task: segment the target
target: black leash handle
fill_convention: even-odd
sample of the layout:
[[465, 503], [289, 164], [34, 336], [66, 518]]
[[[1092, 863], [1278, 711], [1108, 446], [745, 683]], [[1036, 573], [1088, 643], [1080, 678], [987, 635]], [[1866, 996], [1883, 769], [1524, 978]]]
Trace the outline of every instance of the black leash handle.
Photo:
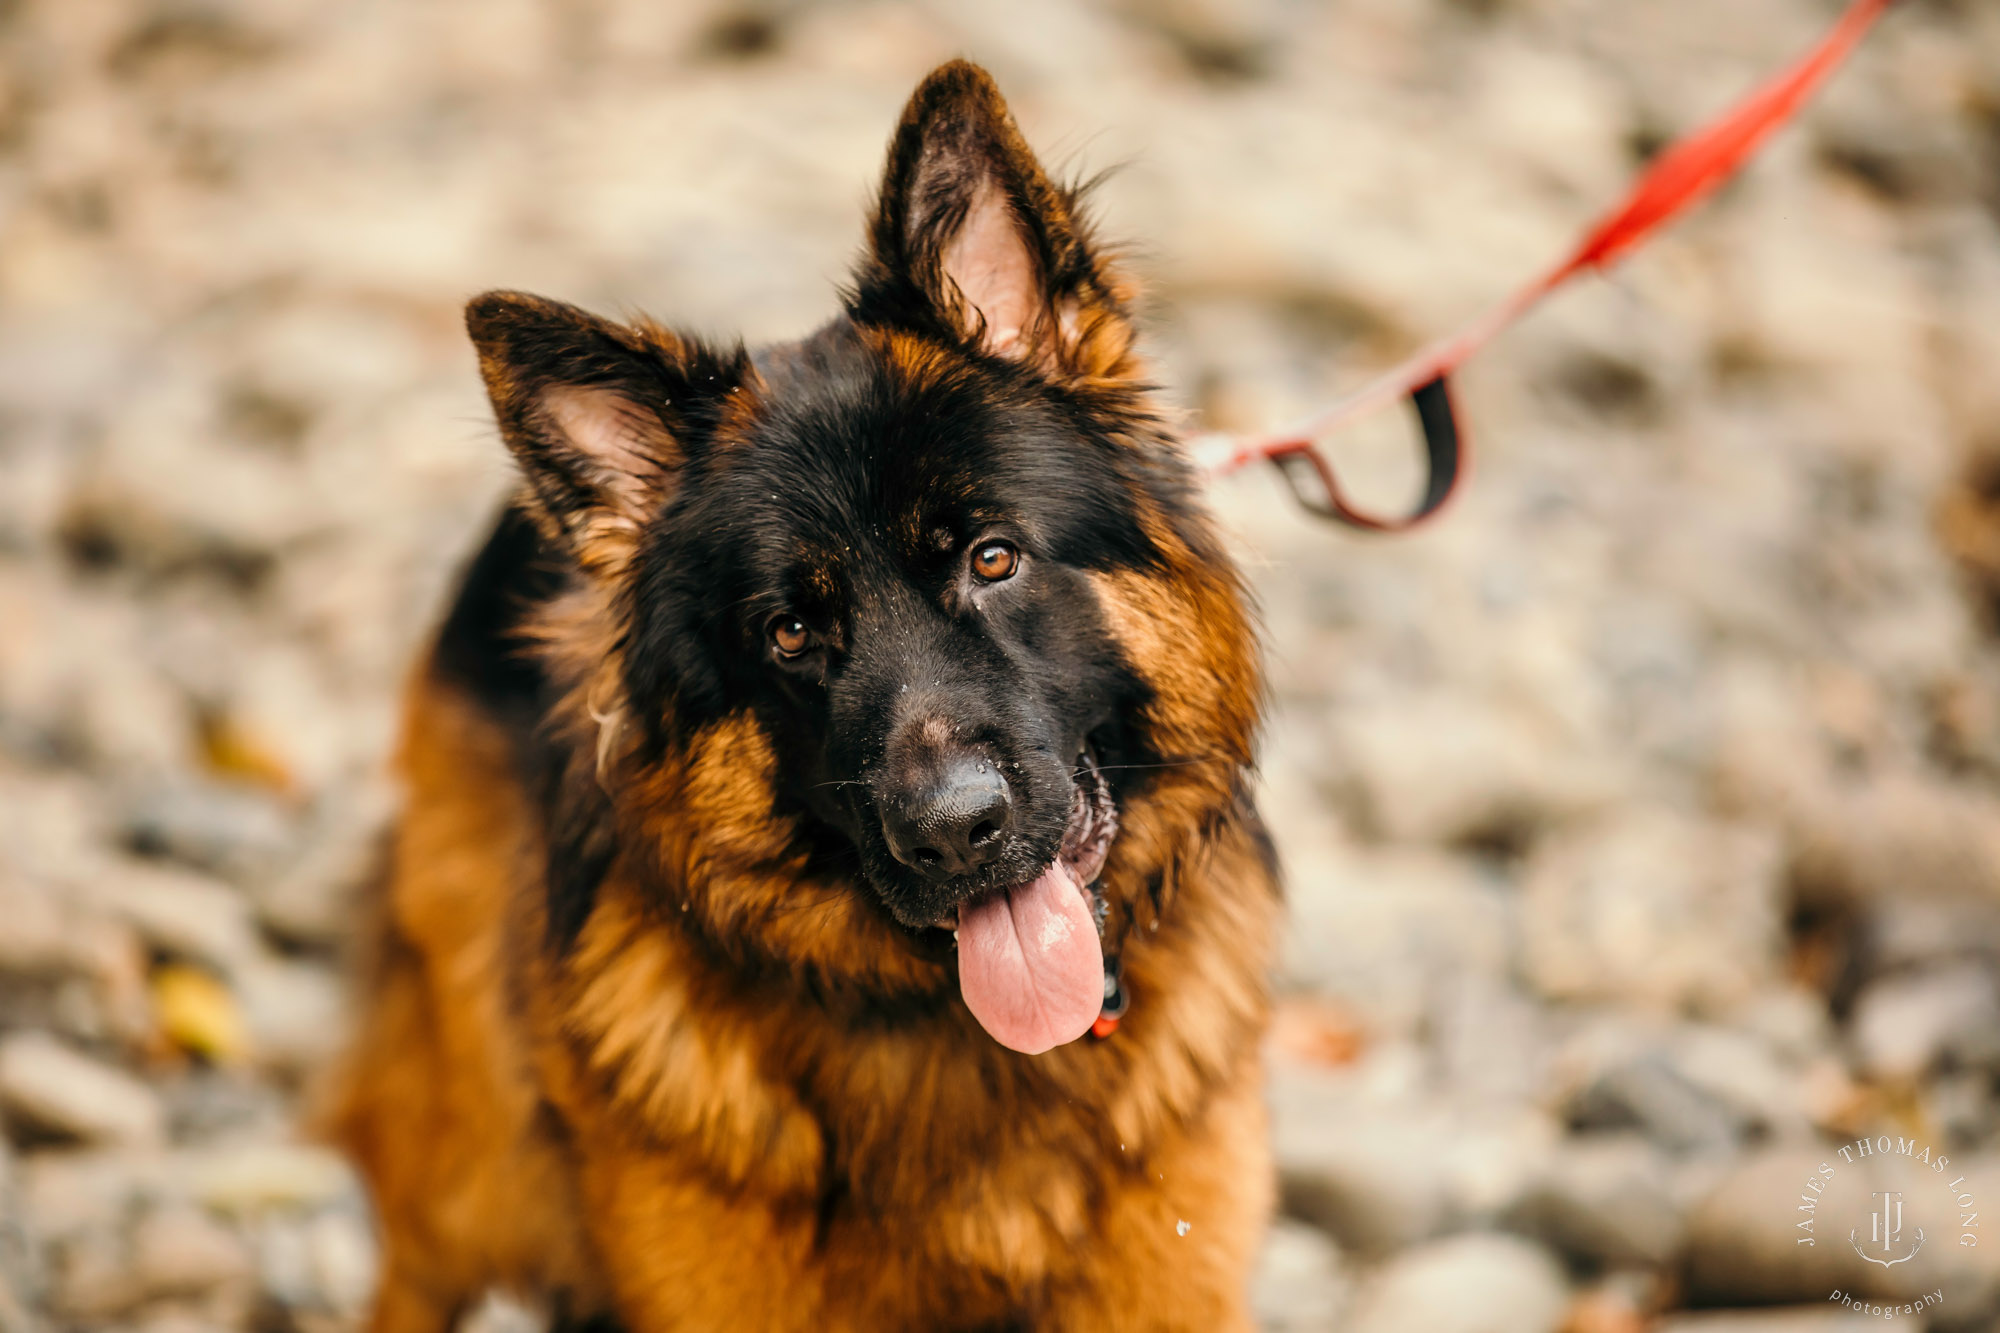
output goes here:
[[1278, 468], [1301, 506], [1316, 516], [1367, 531], [1403, 532], [1438, 514], [1456, 493], [1468, 461], [1466, 442], [1455, 414], [1447, 376], [1440, 374], [1414, 389], [1409, 398], [1417, 413], [1424, 440], [1427, 474], [1424, 495], [1414, 512], [1399, 518], [1384, 518], [1357, 509], [1346, 499], [1331, 465], [1316, 446], [1304, 440], [1273, 451], [1267, 456]]

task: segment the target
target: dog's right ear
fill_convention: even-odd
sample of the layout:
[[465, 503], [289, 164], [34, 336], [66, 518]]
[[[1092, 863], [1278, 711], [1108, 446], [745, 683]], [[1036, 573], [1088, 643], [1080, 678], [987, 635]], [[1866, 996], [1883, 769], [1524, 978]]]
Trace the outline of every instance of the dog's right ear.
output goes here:
[[505, 291], [485, 293], [467, 304], [466, 320], [502, 437], [524, 472], [538, 523], [586, 568], [610, 578], [625, 570], [647, 521], [670, 499], [690, 447], [711, 435], [729, 395], [744, 388], [752, 372], [741, 349], [725, 356], [650, 323], [618, 324], [561, 302]]

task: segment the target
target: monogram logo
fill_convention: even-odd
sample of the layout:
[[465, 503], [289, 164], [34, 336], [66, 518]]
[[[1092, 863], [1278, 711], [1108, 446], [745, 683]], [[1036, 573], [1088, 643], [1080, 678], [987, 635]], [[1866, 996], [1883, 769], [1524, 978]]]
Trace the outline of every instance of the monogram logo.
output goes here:
[[1866, 1261], [1887, 1268], [1906, 1262], [1921, 1249], [1925, 1238], [1921, 1228], [1915, 1229], [1915, 1238], [1907, 1252], [1897, 1255], [1903, 1232], [1903, 1196], [1901, 1191], [1877, 1191], [1872, 1195], [1876, 1205], [1870, 1216], [1870, 1236], [1865, 1249], [1859, 1238], [1859, 1229], [1850, 1232], [1850, 1242], [1858, 1255]]

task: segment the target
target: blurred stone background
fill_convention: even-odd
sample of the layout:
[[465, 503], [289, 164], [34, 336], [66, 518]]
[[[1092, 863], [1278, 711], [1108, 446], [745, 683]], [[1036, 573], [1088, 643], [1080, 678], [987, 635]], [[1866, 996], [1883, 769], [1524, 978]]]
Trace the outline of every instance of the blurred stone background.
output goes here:
[[[988, 63], [1046, 158], [1080, 174], [1114, 166], [1099, 207], [1152, 289], [1148, 333], [1169, 389], [1207, 427], [1258, 427], [1299, 414], [1467, 316], [1557, 255], [1653, 151], [1803, 48], [1839, 8], [1829, 0], [1026, 0], [1002, 6], [927, 0], [8, 0], [0, 5], [0, 1164], [0, 1329], [335, 1331], [365, 1307], [374, 1259], [364, 1205], [341, 1164], [297, 1135], [298, 1113], [345, 1020], [341, 962], [358, 884], [395, 799], [381, 778], [400, 678], [509, 479], [458, 322], [469, 293], [509, 285], [751, 339], [797, 334], [829, 313], [889, 126], [914, 80], [953, 53]], [[1792, 1244], [1797, 1185], [1835, 1142], [1868, 1132], [1924, 1137], [2000, 1198], [2000, 97], [2000, 8], [1981, 0], [1906, 0], [1819, 105], [1711, 206], [1612, 277], [1562, 295], [1472, 367], [1459, 396], [1483, 452], [1468, 494], [1433, 530], [1384, 541], [1310, 525], [1262, 474], [1217, 487], [1266, 612], [1275, 695], [1266, 797], [1292, 883], [1272, 1089], [1286, 1203], [1255, 1292], [1268, 1329], [1384, 1333], [1810, 1333], [1858, 1326]], [[1336, 445], [1362, 496], [1392, 506], [1417, 484], [1407, 425], [1387, 418]], [[1958, 1255], [1937, 1329], [1993, 1328], [2000, 1305], [2000, 1242]]]

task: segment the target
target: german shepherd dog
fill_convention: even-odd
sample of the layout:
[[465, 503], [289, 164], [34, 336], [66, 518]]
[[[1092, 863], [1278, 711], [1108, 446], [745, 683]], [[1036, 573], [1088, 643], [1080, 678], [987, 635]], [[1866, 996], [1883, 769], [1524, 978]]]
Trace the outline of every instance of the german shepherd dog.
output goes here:
[[399, 763], [408, 799], [389, 855], [375, 978], [332, 1122], [371, 1187], [385, 1247], [377, 1333], [439, 1333], [490, 1287], [541, 1300], [559, 1322], [653, 1330], [1247, 1330], [1247, 1278], [1274, 1192], [1260, 1079], [1268, 951], [1279, 900], [1272, 854], [1246, 790], [1261, 699], [1255, 634], [1241, 586], [1134, 352], [1129, 287], [1024, 142], [988, 74], [958, 61], [926, 78], [896, 128], [862, 260], [838, 316], [804, 340], [747, 353], [513, 292], [476, 297], [466, 317], [500, 430], [525, 482], [471, 569], [409, 693]]

